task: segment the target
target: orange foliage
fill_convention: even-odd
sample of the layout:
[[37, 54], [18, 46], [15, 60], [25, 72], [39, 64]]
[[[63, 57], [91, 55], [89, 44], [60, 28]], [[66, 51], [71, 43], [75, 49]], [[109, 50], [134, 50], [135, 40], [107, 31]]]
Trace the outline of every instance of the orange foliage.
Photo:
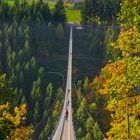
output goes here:
[[87, 102], [87, 103], [91, 103], [92, 101], [93, 93], [92, 92], [88, 92], [90, 93], [86, 94], [85, 98]]

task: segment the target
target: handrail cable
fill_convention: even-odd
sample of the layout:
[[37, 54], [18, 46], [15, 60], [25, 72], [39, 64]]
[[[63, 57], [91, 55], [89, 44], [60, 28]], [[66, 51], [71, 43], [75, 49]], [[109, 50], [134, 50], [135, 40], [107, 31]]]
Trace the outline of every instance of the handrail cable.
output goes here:
[[[98, 124], [99, 123], [95, 122], [93, 118], [89, 112], [86, 108], [81, 98], [82, 97], [79, 97], [77, 88], [75, 84], [75, 80], [74, 82], [74, 87], [75, 87], [78, 98], [79, 101], [83, 103], [82, 104], [85, 110], [88, 115], [92, 120], [94, 124], [97, 123]], [[97, 128], [100, 132], [103, 137], [104, 138], [105, 138], [104, 134], [103, 134], [98, 125], [97, 126]]]

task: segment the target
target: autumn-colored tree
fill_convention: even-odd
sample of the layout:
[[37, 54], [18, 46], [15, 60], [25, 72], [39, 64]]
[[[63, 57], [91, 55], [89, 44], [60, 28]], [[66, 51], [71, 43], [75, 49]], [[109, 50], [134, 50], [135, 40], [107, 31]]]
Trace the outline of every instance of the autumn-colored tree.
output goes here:
[[121, 31], [118, 37], [118, 40], [114, 43], [111, 44], [115, 47], [114, 48], [120, 49], [122, 53], [122, 56], [125, 57], [134, 56], [140, 54], [140, 42], [139, 37], [140, 39], [140, 34], [137, 29], [136, 27], [128, 28], [122, 27]]
[[128, 26], [126, 27], [135, 26], [140, 30], [140, 25], [139, 27], [140, 23], [139, 25], [140, 21], [140, 1], [138, 0], [122, 0], [121, 12], [120, 13], [119, 19], [123, 25]]
[[120, 50], [122, 55], [120, 59], [119, 57], [114, 63], [107, 64], [102, 70], [101, 75], [104, 81], [100, 91], [101, 94], [105, 94], [107, 96], [108, 100], [107, 104], [107, 108], [110, 112], [111, 118], [111, 123], [110, 121], [111, 127], [110, 129], [107, 133], [107, 139], [110, 140], [116, 140], [133, 139], [138, 140], [140, 137], [140, 131], [139, 127], [140, 121], [140, 109], [139, 111], [140, 103], [140, 71], [139, 73], [140, 67], [140, 56], [139, 58], [140, 50], [140, 42], [139, 37], [140, 39], [139, 21], [140, 1], [138, 0], [130, 1], [132, 0], [123, 0], [121, 9], [120, 18], [123, 23], [121, 27], [121, 30], [116, 42], [113, 42], [112, 45], [115, 48]]
[[[139, 93], [140, 86], [140, 75], [139, 71], [140, 67], [140, 56], [139, 58], [140, 50], [139, 31], [136, 25], [132, 26], [126, 28], [127, 23], [125, 26], [123, 25], [120, 33], [116, 42], [112, 43], [113, 47], [120, 50], [122, 54], [122, 57], [117, 60], [113, 63], [108, 64], [102, 69], [102, 73], [101, 74], [104, 80], [103, 87], [100, 91], [101, 94], [106, 94], [107, 98], [108, 96], [108, 101], [107, 108], [110, 112], [111, 116], [111, 127], [109, 131], [107, 132], [108, 140], [115, 140], [130, 139], [134, 139], [138, 140], [140, 135], [139, 125], [140, 121], [140, 113], [139, 109], [140, 105], [140, 91]], [[126, 4], [126, 0], [122, 1]]]
[[6, 103], [7, 101], [11, 101], [14, 96], [13, 91], [13, 90], [9, 85], [8, 81], [6, 79], [6, 75], [0, 72], [0, 104]]
[[20, 105], [20, 107], [16, 107], [14, 108], [14, 112], [12, 115], [10, 111], [11, 111], [11, 106], [8, 102], [7, 104], [0, 105], [0, 130], [1, 138], [2, 140], [6, 139], [11, 140], [27, 140], [31, 139], [29, 137], [32, 131], [32, 129], [27, 127], [26, 127], [25, 123], [26, 119], [27, 105], [25, 104]]
[[138, 139], [138, 138], [140, 134], [139, 127], [140, 119], [140, 113], [139, 109], [140, 105], [140, 96], [139, 92], [140, 84], [140, 75], [139, 71], [140, 65], [140, 58], [135, 57], [133, 58], [126, 58], [122, 60], [117, 61], [114, 63], [108, 64], [102, 71], [102, 75], [104, 76], [105, 82], [103, 86], [105, 88], [100, 92], [108, 95], [109, 99], [107, 107], [111, 114], [112, 119], [111, 124], [111, 128], [107, 134], [109, 140], [117, 140], [130, 138], [133, 139]]

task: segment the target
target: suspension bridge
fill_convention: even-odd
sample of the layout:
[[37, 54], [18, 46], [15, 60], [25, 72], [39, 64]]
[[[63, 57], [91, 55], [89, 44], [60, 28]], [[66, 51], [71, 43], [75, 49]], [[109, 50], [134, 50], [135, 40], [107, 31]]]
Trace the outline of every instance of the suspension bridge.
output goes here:
[[[54, 130], [52, 130], [52, 134], [51, 135], [46, 132], [46, 138], [43, 140], [76, 140], [76, 137], [74, 127], [73, 113], [72, 104], [72, 43], [73, 29], [73, 25], [70, 25], [70, 32], [69, 45], [68, 60], [67, 73], [66, 88], [65, 92], [64, 101], [62, 108], [62, 112], [60, 113], [60, 117], [58, 122], [56, 126], [54, 126]], [[45, 115], [40, 121], [35, 128], [35, 130], [32, 137], [35, 140], [40, 140], [38, 135], [40, 134], [40, 133], [44, 128], [46, 124], [48, 119], [48, 115]], [[101, 133], [101, 140], [105, 137], [104, 136], [99, 127], [97, 125], [97, 130], [98, 128], [100, 135]], [[84, 105], [85, 111], [88, 115], [90, 117], [93, 119], [89, 113], [85, 106]], [[68, 116], [67, 120], [65, 117], [65, 113], [67, 109], [68, 111]], [[52, 126], [49, 126], [50, 129], [53, 128], [53, 123], [52, 121]], [[53, 108], [53, 104], [49, 111], [48, 112]], [[97, 123], [94, 120], [92, 121], [95, 123]], [[80, 96], [79, 99], [80, 101]], [[56, 99], [57, 101], [57, 98]]]
[[[52, 140], [74, 140], [76, 139], [73, 125], [72, 116], [72, 103], [71, 96], [72, 90], [71, 86], [72, 80], [72, 27], [71, 25], [70, 32], [69, 48], [68, 61], [68, 67], [67, 74], [66, 91], [65, 98], [64, 102], [63, 111], [62, 111], [59, 123], [54, 135], [52, 138]], [[68, 115], [68, 119], [66, 121], [65, 117], [65, 113], [66, 109], [67, 109], [69, 113]], [[69, 100], [69, 105], [68, 103]]]

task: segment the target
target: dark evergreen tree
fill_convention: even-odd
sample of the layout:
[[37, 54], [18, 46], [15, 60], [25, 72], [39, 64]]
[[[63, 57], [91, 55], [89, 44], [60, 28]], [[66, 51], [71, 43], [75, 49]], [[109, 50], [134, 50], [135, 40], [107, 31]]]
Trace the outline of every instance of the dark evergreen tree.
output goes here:
[[87, 0], [83, 1], [81, 8], [81, 10], [82, 22], [81, 20], [82, 24], [94, 23], [93, 22], [94, 18], [93, 17], [93, 11], [92, 4], [90, 0]]
[[99, 24], [100, 22], [103, 23], [117, 23], [117, 14], [119, 13], [120, 9], [120, 5], [122, 0], [111, 1], [109, 0], [86, 0], [84, 1], [83, 2], [81, 8], [82, 19], [82, 23], [85, 24], [90, 24], [88, 23], [92, 24], [96, 23]]
[[52, 22], [54, 25], [58, 25], [60, 22], [63, 26], [66, 20], [66, 17], [65, 8], [64, 8], [62, 0], [60, 0], [56, 3], [55, 8], [53, 12]]

